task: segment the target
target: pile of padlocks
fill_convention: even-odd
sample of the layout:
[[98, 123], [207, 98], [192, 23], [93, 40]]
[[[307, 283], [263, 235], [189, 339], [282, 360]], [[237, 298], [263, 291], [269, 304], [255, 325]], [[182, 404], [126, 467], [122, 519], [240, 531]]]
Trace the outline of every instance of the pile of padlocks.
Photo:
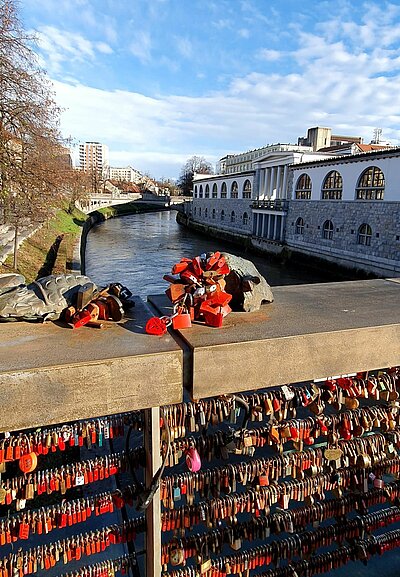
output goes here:
[[208, 326], [221, 327], [225, 316], [231, 312], [229, 304], [233, 296], [225, 291], [226, 282], [224, 277], [230, 273], [230, 269], [223, 255], [218, 252], [204, 253], [191, 259], [184, 257], [172, 267], [171, 274], [167, 274], [162, 278], [171, 284], [166, 292], [173, 305], [173, 312], [172, 316], [154, 317], [149, 320], [146, 326], [146, 331], [150, 334], [163, 335], [166, 331], [168, 326], [172, 324], [173, 329], [181, 329], [191, 327], [192, 320], [203, 321]]

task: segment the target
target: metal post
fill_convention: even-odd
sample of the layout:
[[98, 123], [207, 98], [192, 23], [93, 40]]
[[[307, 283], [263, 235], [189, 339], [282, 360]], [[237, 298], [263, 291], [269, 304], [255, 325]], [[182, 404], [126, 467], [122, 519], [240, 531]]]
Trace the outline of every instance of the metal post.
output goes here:
[[[160, 501], [159, 490], [157, 490], [152, 501], [146, 510], [146, 577], [160, 577], [162, 572], [161, 559], [161, 505]], [[160, 445], [160, 412], [159, 407], [146, 410], [144, 437], [144, 443], [146, 454], [146, 488], [150, 485], [152, 478], [161, 466]]]

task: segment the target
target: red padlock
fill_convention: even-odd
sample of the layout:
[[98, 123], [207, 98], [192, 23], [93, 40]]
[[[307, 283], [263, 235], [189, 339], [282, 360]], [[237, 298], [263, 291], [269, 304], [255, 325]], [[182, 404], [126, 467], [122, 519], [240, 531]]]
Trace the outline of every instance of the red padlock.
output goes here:
[[73, 317], [72, 320], [72, 324], [74, 328], [79, 328], [83, 326], [92, 320], [91, 314], [88, 311], [85, 310], [77, 312]]
[[172, 327], [175, 329], [182, 329], [189, 328], [192, 326], [190, 313], [182, 313], [178, 313], [178, 314], [172, 318]]
[[146, 322], [145, 329], [146, 333], [153, 335], [160, 336], [164, 335], [167, 331], [167, 325], [164, 317], [152, 317]]

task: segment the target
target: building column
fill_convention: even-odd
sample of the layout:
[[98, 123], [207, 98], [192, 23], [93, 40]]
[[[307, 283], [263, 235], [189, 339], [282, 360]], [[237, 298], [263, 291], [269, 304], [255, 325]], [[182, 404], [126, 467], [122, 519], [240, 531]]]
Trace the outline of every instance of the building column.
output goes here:
[[260, 187], [260, 169], [256, 167], [253, 181], [252, 192], [252, 196], [253, 198], [258, 200], [259, 199]]
[[257, 231], [258, 213], [254, 213], [253, 216], [253, 235], [256, 236]]
[[280, 241], [283, 242], [284, 238], [284, 225], [285, 217], [286, 216], [282, 215], [281, 220], [280, 237]]
[[265, 234], [265, 238], [269, 238], [269, 232], [271, 229], [271, 215], [269, 214], [264, 215], [267, 217], [267, 224]]
[[284, 167], [283, 178], [282, 188], [282, 192], [283, 196], [282, 197], [283, 199], [287, 199], [288, 197], [288, 189], [287, 191], [288, 183], [288, 167], [287, 163]]
[[274, 230], [273, 236], [273, 240], [277, 240], [278, 228], [278, 224], [279, 216], [277, 215], [275, 215]]
[[269, 167], [270, 175], [269, 185], [268, 192], [268, 199], [272, 198], [273, 190], [275, 174], [275, 167], [271, 167], [270, 169]]
[[278, 166], [277, 169], [276, 188], [276, 198], [278, 199], [282, 198], [282, 166]]

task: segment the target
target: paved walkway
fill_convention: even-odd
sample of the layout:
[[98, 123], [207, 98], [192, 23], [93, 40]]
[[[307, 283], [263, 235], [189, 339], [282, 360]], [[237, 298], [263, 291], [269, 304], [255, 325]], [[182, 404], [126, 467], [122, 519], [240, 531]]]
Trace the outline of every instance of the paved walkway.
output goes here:
[[[0, 265], [4, 262], [8, 255], [12, 254], [14, 249], [14, 228], [7, 225], [0, 225]], [[40, 229], [42, 225], [32, 224], [21, 228], [18, 237], [18, 248], [25, 239], [30, 237], [36, 230]]]

